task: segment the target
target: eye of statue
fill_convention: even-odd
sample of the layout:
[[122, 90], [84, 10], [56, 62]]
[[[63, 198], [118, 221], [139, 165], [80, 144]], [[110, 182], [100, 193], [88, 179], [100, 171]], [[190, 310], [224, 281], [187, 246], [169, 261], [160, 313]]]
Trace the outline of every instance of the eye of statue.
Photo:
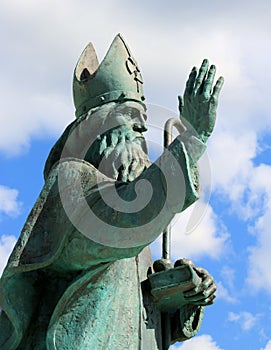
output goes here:
[[130, 117], [132, 117], [134, 113], [133, 114], [133, 109], [131, 107], [127, 107], [125, 110], [125, 114], [129, 116]]
[[126, 118], [129, 117], [127, 118], [132, 118], [134, 113], [133, 112], [133, 108], [129, 107], [123, 107], [125, 108], [121, 109], [120, 113]]

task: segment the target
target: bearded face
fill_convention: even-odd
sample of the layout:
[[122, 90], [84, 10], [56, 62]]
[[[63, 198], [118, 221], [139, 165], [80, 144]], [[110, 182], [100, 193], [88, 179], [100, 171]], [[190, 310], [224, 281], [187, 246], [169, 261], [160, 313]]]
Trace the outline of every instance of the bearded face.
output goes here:
[[123, 181], [132, 181], [142, 173], [150, 164], [147, 152], [146, 142], [143, 134], [147, 129], [145, 121], [146, 117], [145, 111], [142, 105], [137, 102], [128, 101], [121, 103], [109, 103], [93, 109], [86, 114], [80, 117], [67, 127], [63, 134], [53, 147], [46, 162], [44, 173], [46, 179], [53, 165], [63, 158], [72, 158], [83, 159], [94, 165], [98, 170], [107, 176], [116, 180]]
[[110, 111], [104, 121], [103, 126], [107, 131], [98, 135], [95, 141], [86, 153], [85, 159], [94, 165], [100, 171], [104, 174], [119, 181], [130, 182], [140, 175], [150, 164], [147, 152], [147, 148], [145, 139], [142, 133], [147, 130], [145, 121], [146, 117], [144, 107], [138, 103], [130, 101], [115, 105]]

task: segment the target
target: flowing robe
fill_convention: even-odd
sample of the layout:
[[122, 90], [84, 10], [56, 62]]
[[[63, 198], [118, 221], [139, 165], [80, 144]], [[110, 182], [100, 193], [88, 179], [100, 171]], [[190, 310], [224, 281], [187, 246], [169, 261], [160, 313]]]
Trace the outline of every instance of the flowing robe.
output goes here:
[[[164, 153], [156, 162], [143, 172], [140, 178], [148, 180], [154, 188], [152, 202], [139, 214], [115, 215], [115, 211], [104, 203], [101, 193], [109, 193], [117, 188], [119, 195], [126, 200], [134, 198], [136, 181], [129, 183], [117, 183], [103, 175], [88, 162], [73, 158], [64, 159], [53, 166], [39, 197], [28, 218], [0, 281], [0, 349], [5, 350], [44, 350], [103, 349], [156, 350], [161, 349], [161, 330], [160, 313], [152, 299], [147, 278], [152, 269], [152, 263], [148, 245], [154, 238], [158, 237], [176, 213], [182, 211], [198, 198], [197, 187], [197, 179], [186, 147], [179, 135], [169, 147], [169, 153]], [[199, 329], [203, 312], [203, 307], [184, 305], [171, 316], [172, 330], [172, 342], [185, 340], [195, 335]], [[95, 230], [97, 237], [118, 235], [118, 227], [126, 227], [128, 222], [134, 219], [135, 226], [140, 227], [143, 219], [141, 238], [146, 237], [145, 241], [134, 246], [120, 248], [102, 244], [82, 234], [74, 220], [89, 230]], [[109, 223], [111, 230], [91, 224], [88, 215], [89, 208]], [[71, 205], [74, 209], [72, 221], [63, 205], [59, 187], [60, 172], [62, 177], [62, 193], [72, 200]], [[170, 181], [175, 190], [168, 193], [165, 180], [161, 174], [161, 164], [163, 169], [170, 169], [171, 177]], [[183, 178], [181, 180], [172, 160], [172, 154], [182, 170]], [[84, 189], [78, 196], [78, 182]], [[155, 218], [161, 210], [163, 215], [157, 221]], [[184, 194], [184, 201], [180, 201], [180, 193]], [[165, 201], [162, 208], [160, 201]]]

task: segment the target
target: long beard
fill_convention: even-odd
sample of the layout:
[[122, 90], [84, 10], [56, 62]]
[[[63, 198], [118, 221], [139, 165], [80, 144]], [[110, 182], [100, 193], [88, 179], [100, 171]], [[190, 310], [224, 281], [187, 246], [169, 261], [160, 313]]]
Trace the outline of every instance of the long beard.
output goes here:
[[107, 176], [115, 179], [119, 181], [130, 182], [136, 178], [151, 164], [147, 154], [146, 142], [144, 138], [136, 133], [129, 130], [124, 126], [119, 127], [111, 130], [97, 139], [86, 155], [85, 159], [90, 162], [101, 172]]

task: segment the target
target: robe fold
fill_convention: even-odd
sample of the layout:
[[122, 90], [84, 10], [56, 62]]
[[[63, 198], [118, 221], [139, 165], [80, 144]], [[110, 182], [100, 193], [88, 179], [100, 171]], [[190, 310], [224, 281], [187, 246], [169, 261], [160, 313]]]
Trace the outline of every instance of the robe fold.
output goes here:
[[[128, 183], [117, 182], [100, 173], [95, 167], [86, 161], [74, 158], [64, 158], [53, 166], [42, 190], [24, 226], [19, 239], [9, 259], [0, 281], [0, 349], [5, 350], [61, 350], [86, 349], [97, 350], [102, 349], [156, 350], [161, 349], [161, 326], [160, 313], [152, 299], [146, 275], [152, 271], [152, 262], [148, 244], [157, 237], [170, 222], [175, 214], [185, 209], [198, 198], [198, 184], [194, 166], [180, 137], [177, 137], [157, 161], [142, 173], [135, 181]], [[195, 335], [199, 329], [203, 313], [203, 308], [184, 304], [171, 316], [172, 342], [185, 340]], [[149, 181], [153, 188], [153, 199], [139, 214], [117, 212], [104, 202], [105, 197], [116, 191], [123, 200], [132, 201], [135, 197], [135, 184], [142, 179]], [[170, 174], [171, 191], [163, 173], [166, 169]], [[89, 217], [89, 212], [107, 225], [100, 225]], [[122, 240], [121, 248], [110, 243], [114, 241]], [[182, 170], [182, 180], [179, 172], [178, 167]], [[182, 193], [183, 200], [179, 200]]]

